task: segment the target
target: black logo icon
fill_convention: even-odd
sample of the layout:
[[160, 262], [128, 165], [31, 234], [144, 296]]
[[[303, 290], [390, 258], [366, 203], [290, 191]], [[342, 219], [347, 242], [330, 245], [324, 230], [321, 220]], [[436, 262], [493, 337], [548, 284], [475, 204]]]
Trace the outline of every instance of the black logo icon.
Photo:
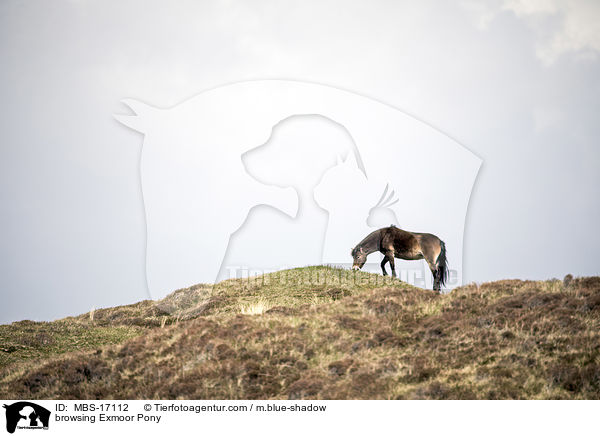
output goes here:
[[43, 407], [31, 402], [21, 401], [23, 402], [17, 402], [10, 405], [2, 405], [6, 410], [6, 428], [9, 433], [13, 433], [17, 427], [27, 429], [48, 429], [50, 416], [51, 412]]

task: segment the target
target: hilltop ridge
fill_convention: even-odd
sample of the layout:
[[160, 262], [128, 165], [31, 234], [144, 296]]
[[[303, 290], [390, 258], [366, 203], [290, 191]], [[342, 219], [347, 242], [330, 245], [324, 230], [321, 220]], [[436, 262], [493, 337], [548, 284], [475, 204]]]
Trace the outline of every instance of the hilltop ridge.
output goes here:
[[308, 399], [600, 399], [600, 277], [539, 281], [508, 280], [463, 286], [442, 296], [380, 275], [316, 266], [283, 271], [249, 279], [227, 280], [214, 285], [199, 285], [175, 291], [164, 299], [104, 309], [48, 323], [23, 321], [0, 327], [0, 396], [7, 398], [116, 399]]

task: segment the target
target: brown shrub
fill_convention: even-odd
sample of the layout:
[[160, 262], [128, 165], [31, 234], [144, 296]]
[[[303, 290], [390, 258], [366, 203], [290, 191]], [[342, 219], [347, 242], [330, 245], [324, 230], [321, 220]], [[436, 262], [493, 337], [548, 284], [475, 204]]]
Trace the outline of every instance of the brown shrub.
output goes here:
[[337, 325], [344, 329], [363, 331], [367, 330], [369, 328], [369, 324], [367, 320], [349, 316], [342, 315], [335, 318]]
[[401, 347], [405, 345], [405, 342], [400, 337], [393, 333], [391, 329], [384, 328], [377, 331], [373, 336], [373, 341], [378, 344], [384, 346], [397, 347]]
[[344, 375], [350, 367], [354, 362], [352, 359], [343, 359], [345, 360], [341, 360], [333, 362], [328, 366], [329, 372], [330, 374], [340, 376]]
[[600, 386], [600, 365], [596, 364], [590, 364], [580, 367], [562, 364], [558, 364], [550, 368], [551, 382], [570, 392], [579, 393], [586, 391], [594, 392], [597, 396]]
[[308, 375], [296, 381], [288, 387], [288, 400], [295, 400], [311, 398], [315, 398], [323, 387], [323, 382], [321, 377], [310, 375]]
[[105, 362], [98, 358], [87, 359], [87, 356], [77, 356], [79, 357], [56, 361], [41, 367], [39, 370], [32, 372], [25, 376], [22, 380], [15, 383], [14, 387], [19, 392], [35, 394], [41, 389], [53, 387], [54, 385], [63, 383], [68, 386], [74, 385], [86, 382], [93, 382], [97, 380], [105, 378], [110, 372]]

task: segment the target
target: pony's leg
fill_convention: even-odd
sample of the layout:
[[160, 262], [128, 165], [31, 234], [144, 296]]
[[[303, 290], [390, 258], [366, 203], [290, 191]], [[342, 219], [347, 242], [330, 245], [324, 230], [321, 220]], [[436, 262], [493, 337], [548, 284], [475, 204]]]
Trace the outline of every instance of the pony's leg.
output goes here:
[[429, 258], [426, 258], [428, 265], [433, 276], [434, 283], [433, 284], [433, 290], [438, 292], [442, 291], [441, 290], [440, 280], [437, 267], [435, 263], [431, 262]]
[[439, 292], [437, 293], [441, 292], [441, 287], [439, 275], [437, 269], [431, 269], [432, 274], [434, 279], [433, 290]]
[[386, 273], [385, 265], [388, 261], [388, 260], [387, 256], [384, 256], [384, 257], [380, 264], [383, 274], [383, 276], [387, 276], [387, 271]]
[[392, 273], [392, 277], [396, 278], [395, 265], [395, 261], [394, 254], [392, 251], [388, 251], [386, 254], [386, 258], [387, 258], [390, 264]]

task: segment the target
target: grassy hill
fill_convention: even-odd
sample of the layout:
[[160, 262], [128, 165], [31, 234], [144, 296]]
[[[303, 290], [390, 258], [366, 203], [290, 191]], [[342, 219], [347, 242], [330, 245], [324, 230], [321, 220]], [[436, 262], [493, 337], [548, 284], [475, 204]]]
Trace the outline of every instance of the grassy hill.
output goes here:
[[463, 286], [444, 296], [377, 275], [325, 267], [297, 268], [246, 280], [227, 280], [214, 286], [200, 285], [176, 291], [159, 302], [145, 301], [133, 305], [111, 308], [52, 322], [22, 321], [0, 327], [0, 398], [118, 399], [122, 398], [241, 399], [600, 399], [600, 277], [578, 278], [571, 281], [530, 281], [510, 280]]

